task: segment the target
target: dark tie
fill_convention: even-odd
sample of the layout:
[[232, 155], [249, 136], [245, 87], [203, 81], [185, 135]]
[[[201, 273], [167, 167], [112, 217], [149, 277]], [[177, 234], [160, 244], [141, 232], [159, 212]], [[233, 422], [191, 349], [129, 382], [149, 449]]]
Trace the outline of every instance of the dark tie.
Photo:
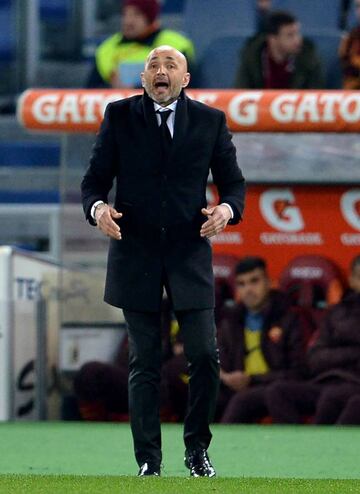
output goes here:
[[164, 156], [167, 157], [170, 151], [172, 142], [172, 137], [170, 131], [168, 127], [167, 122], [169, 116], [172, 112], [172, 110], [159, 111], [158, 109], [157, 113], [159, 114], [161, 119], [160, 130], [162, 138], [162, 145], [164, 153]]

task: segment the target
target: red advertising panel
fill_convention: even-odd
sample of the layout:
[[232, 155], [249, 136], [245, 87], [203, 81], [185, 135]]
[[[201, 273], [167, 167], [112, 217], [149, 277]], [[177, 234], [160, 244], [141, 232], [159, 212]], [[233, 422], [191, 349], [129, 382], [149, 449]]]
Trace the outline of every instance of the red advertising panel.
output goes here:
[[[213, 240], [214, 251], [238, 256], [249, 255], [260, 255], [268, 261], [270, 274], [276, 280], [287, 263], [296, 256], [307, 254], [314, 254], [326, 256], [336, 262], [346, 275], [351, 259], [360, 253], [360, 187], [342, 187], [300, 186], [288, 187], [266, 186], [248, 186], [246, 208], [243, 222], [238, 225], [230, 226]], [[209, 187], [208, 196], [209, 204], [215, 205], [217, 199], [214, 187]]]
[[[360, 130], [360, 91], [283, 91], [261, 90], [257, 91], [245, 90], [207, 90], [187, 90], [188, 97], [225, 111], [229, 128], [234, 132], [356, 132]], [[106, 107], [108, 103], [141, 93], [139, 90], [122, 90], [30, 89], [22, 94], [18, 103], [18, 119], [27, 128], [47, 131], [76, 132], [96, 132], [102, 119]]]

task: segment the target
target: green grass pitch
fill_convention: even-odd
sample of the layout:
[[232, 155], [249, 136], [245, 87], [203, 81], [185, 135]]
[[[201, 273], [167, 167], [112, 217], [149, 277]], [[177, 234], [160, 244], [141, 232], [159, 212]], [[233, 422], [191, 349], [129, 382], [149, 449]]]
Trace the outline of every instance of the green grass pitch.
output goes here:
[[360, 493], [360, 428], [314, 427], [310, 426], [288, 427], [264, 426], [213, 426], [214, 437], [209, 452], [218, 473], [217, 479], [190, 479], [183, 463], [182, 427], [178, 425], [163, 425], [163, 469], [161, 478], [136, 478], [138, 468], [133, 457], [130, 429], [127, 424], [48, 423], [5, 423], [0, 425], [0, 494], [32, 493], [41, 494], [135, 494], [240, 493], [258, 494], [316, 493], [333, 494]]

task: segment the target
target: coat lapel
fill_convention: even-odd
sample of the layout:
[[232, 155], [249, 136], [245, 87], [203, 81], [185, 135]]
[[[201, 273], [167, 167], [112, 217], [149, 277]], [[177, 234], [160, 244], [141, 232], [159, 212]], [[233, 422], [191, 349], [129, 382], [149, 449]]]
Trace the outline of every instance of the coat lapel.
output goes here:
[[[159, 128], [154, 109], [154, 103], [144, 90], [144, 92], [139, 109], [144, 117], [147, 130], [147, 142], [157, 161], [162, 152]], [[179, 97], [176, 109], [174, 125], [174, 130], [172, 148], [169, 157], [169, 163], [173, 163], [181, 147], [185, 138], [188, 127], [188, 101], [183, 90]]]
[[142, 110], [144, 117], [146, 125], [147, 131], [146, 142], [147, 140], [147, 145], [154, 154], [155, 159], [159, 162], [159, 156], [161, 156], [162, 151], [160, 138], [160, 134], [157, 120], [156, 115], [154, 109], [154, 104], [153, 100], [149, 97], [145, 91], [144, 92], [141, 102], [142, 104]]
[[185, 139], [186, 134], [188, 127], [188, 100], [185, 94], [182, 90], [176, 108], [174, 127], [173, 142], [172, 149], [170, 155], [170, 162], [173, 162], [177, 154], [180, 150]]

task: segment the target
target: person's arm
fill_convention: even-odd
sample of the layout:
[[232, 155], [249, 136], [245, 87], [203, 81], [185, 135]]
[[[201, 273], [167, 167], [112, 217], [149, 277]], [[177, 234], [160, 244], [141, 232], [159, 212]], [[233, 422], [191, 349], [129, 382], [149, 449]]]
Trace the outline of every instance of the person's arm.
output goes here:
[[229, 224], [237, 224], [242, 218], [244, 206], [245, 192], [245, 181], [237, 162], [236, 153], [236, 149], [232, 141], [232, 136], [227, 128], [225, 116], [222, 112], [217, 139], [215, 146], [211, 164], [211, 170], [214, 184], [216, 185], [219, 195], [219, 204], [227, 204], [232, 208], [233, 218], [229, 219]]
[[323, 89], [325, 86], [325, 82], [323, 66], [320, 58], [318, 54], [316, 49], [314, 48], [311, 56], [309, 62], [309, 67], [307, 75], [306, 86], [307, 89]]
[[318, 338], [308, 351], [307, 359], [309, 368], [311, 375], [315, 376], [323, 372], [336, 368], [341, 368], [345, 369], [350, 365], [360, 361], [360, 345], [341, 345], [334, 340], [333, 335], [332, 312], [329, 312], [326, 317], [321, 328]]
[[250, 89], [253, 87], [251, 75], [251, 63], [247, 54], [247, 46], [249, 46], [252, 41], [246, 41], [247, 45], [241, 50], [239, 58], [238, 66], [234, 83], [234, 88], [245, 89]]
[[109, 104], [105, 112], [104, 119], [101, 125], [92, 153], [89, 166], [82, 181], [81, 188], [83, 208], [86, 218], [94, 227], [96, 223], [91, 215], [92, 206], [98, 201], [102, 201], [107, 204], [108, 198], [108, 194], [112, 186], [115, 175], [116, 165], [118, 158], [111, 116], [112, 104]]

